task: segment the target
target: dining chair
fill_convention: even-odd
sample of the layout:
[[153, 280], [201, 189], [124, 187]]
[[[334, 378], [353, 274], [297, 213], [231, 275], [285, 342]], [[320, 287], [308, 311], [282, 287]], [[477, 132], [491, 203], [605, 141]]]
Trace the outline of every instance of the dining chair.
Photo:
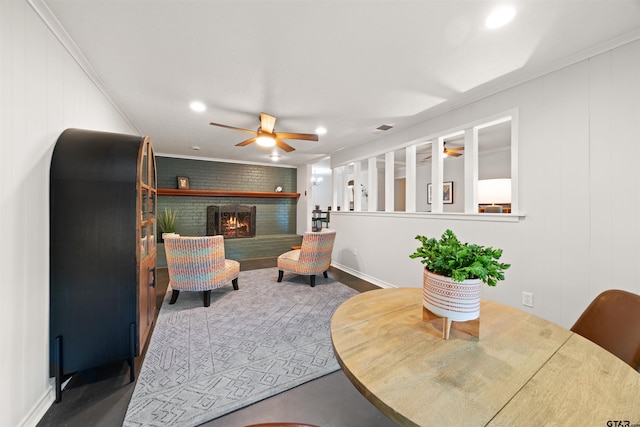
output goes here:
[[283, 277], [284, 271], [291, 272], [296, 274], [309, 276], [311, 288], [315, 286], [315, 275], [321, 274], [328, 279], [327, 271], [330, 265], [332, 252], [336, 234], [336, 230], [323, 229], [318, 232], [305, 232], [302, 239], [301, 248], [289, 251], [280, 255], [277, 260], [277, 265], [279, 272], [277, 282], [281, 282]]
[[167, 236], [164, 243], [169, 277], [169, 285], [173, 291], [169, 304], [173, 304], [177, 301], [180, 291], [203, 291], [204, 306], [209, 308], [211, 290], [232, 283], [234, 290], [238, 290], [238, 278], [240, 266], [238, 261], [225, 259], [224, 242], [223, 236], [191, 237]]
[[327, 228], [329, 227], [331, 211], [331, 207], [330, 206], [326, 212], [326, 215], [320, 218], [321, 226], [321, 228]]
[[596, 297], [574, 324], [571, 330], [604, 348], [637, 370], [640, 368], [640, 295], [625, 291], [612, 289], [603, 292]]

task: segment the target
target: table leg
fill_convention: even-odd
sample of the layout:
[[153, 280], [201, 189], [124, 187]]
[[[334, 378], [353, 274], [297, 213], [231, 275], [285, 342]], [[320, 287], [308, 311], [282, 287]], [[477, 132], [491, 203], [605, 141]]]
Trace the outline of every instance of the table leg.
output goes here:
[[442, 327], [442, 336], [445, 340], [449, 339], [451, 329], [458, 333], [455, 335], [459, 338], [466, 336], [475, 337], [479, 339], [480, 329], [480, 318], [468, 321], [460, 322], [453, 322], [450, 318], [440, 317], [423, 306], [423, 321], [430, 323], [438, 329], [441, 323]]
[[444, 316], [443, 321], [443, 337], [445, 340], [449, 340], [451, 327], [453, 321], [449, 318]]

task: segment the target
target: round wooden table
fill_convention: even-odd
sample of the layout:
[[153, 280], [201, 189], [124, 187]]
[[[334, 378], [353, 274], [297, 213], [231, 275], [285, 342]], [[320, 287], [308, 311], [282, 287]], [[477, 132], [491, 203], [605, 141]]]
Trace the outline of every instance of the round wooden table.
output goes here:
[[566, 329], [528, 313], [495, 302], [481, 300], [480, 338], [453, 331], [450, 340], [442, 339], [441, 326], [422, 321], [422, 288], [399, 288], [369, 291], [350, 298], [339, 307], [332, 318], [331, 333], [335, 354], [344, 372], [357, 389], [382, 412], [401, 426], [503, 425], [508, 426], [575, 425], [608, 426], [607, 421], [626, 420], [632, 425], [640, 422], [640, 374], [625, 363], [597, 345]]

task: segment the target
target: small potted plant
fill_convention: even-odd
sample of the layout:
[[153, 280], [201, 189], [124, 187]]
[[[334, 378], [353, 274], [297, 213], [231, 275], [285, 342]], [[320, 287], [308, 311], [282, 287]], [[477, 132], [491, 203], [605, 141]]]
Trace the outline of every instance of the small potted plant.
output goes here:
[[177, 212], [171, 209], [165, 208], [163, 213], [158, 216], [158, 226], [161, 233], [161, 241], [164, 241], [165, 235], [169, 234], [173, 234], [176, 232], [177, 216]]
[[504, 279], [504, 272], [511, 265], [499, 262], [503, 250], [466, 243], [462, 243], [451, 230], [447, 229], [439, 239], [425, 237], [419, 235], [414, 237], [423, 244], [409, 258], [422, 258], [421, 263], [425, 264], [423, 283], [424, 288], [423, 301], [424, 306], [434, 314], [456, 321], [465, 321], [479, 318], [480, 302], [480, 287], [483, 282], [490, 286], [496, 286], [497, 282]]

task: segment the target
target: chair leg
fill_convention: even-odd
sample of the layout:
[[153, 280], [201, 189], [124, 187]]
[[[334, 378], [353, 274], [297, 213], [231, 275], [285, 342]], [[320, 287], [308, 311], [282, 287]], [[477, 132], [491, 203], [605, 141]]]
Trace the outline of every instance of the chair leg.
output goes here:
[[174, 290], [176, 289], [172, 290], [172, 295], [169, 304], [173, 304], [176, 302], [179, 295], [179, 290]]
[[327, 271], [324, 271], [323, 273], [323, 277], [326, 278], [328, 278], [328, 274]]
[[239, 289], [238, 282], [238, 278], [236, 278], [232, 280], [232, 283], [234, 290], [238, 290]]
[[310, 285], [311, 287], [315, 287], [315, 275], [310, 275]]
[[210, 305], [211, 290], [208, 290], [204, 291], [203, 299], [204, 301], [204, 307], [209, 307]]
[[281, 282], [283, 278], [283, 270], [279, 270], [277, 282]]

